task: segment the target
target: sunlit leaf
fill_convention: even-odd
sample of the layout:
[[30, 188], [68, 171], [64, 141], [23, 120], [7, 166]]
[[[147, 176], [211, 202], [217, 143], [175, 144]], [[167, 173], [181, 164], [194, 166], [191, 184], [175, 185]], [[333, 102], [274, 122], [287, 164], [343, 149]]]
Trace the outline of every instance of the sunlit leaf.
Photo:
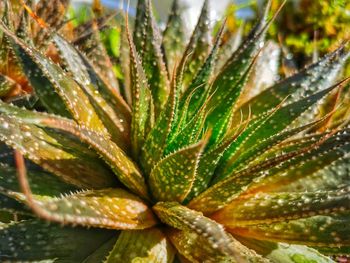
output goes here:
[[316, 215], [329, 215], [334, 214], [340, 211], [350, 210], [350, 189], [346, 188], [330, 191], [321, 192], [273, 193], [259, 193], [254, 195], [244, 196], [235, 200], [223, 209], [214, 214], [212, 218], [226, 226], [232, 227], [249, 225], [254, 224], [268, 223], [308, 217]]
[[[0, 110], [0, 139], [8, 145], [15, 149], [19, 150], [24, 156], [53, 173], [61, 177], [64, 181], [83, 188], [103, 188], [115, 185], [116, 181], [113, 177], [113, 175], [109, 170], [102, 162], [98, 160], [98, 155], [89, 149], [87, 145], [81, 143], [78, 138], [66, 137], [58, 131], [51, 130], [48, 126], [36, 126], [43, 119], [51, 117], [47, 115], [37, 113], [25, 114], [29, 112], [1, 103]], [[71, 121], [65, 120], [69, 123]]]
[[[253, 115], [269, 110], [275, 107], [283, 101], [287, 97], [287, 102], [291, 102], [299, 100], [304, 97], [329, 87], [333, 83], [349, 54], [342, 45], [340, 48], [327, 55], [319, 61], [313, 64], [296, 74], [284, 80], [265, 90], [242, 105], [240, 109], [246, 114], [248, 113], [248, 108], [251, 107]], [[236, 118], [239, 118], [238, 113]]]
[[350, 244], [350, 229], [348, 223], [349, 212], [345, 212], [338, 215], [326, 216], [316, 216], [308, 218], [265, 224], [258, 225], [247, 228], [241, 227], [229, 229], [231, 232], [237, 234], [262, 240], [266, 240], [299, 244], [303, 244], [313, 246], [319, 246], [338, 247], [345, 246]]
[[140, 229], [149, 228], [157, 223], [151, 211], [143, 201], [135, 195], [131, 194], [124, 190], [117, 188], [112, 189], [96, 190], [82, 191], [59, 198], [38, 197], [24, 196], [21, 194], [11, 194], [21, 200], [27, 200], [28, 204], [37, 215], [43, 219], [64, 224], [88, 226], [113, 229]]

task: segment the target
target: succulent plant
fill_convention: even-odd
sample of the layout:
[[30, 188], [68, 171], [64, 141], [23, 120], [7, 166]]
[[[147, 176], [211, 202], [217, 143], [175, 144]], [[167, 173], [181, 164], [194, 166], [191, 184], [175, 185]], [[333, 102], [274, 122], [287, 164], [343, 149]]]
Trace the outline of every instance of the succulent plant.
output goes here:
[[[138, 4], [133, 36], [130, 32], [127, 16], [123, 28], [123, 40], [128, 46], [121, 49], [124, 67], [125, 82], [120, 89], [131, 98], [130, 103], [119, 93], [97, 34], [90, 33], [105, 17], [92, 21], [74, 31], [83, 33], [79, 39], [68, 39], [59, 34], [27, 4], [21, 18], [32, 15], [44, 37], [38, 42], [34, 41], [26, 23], [12, 24], [7, 8], [3, 13], [0, 28], [8, 50], [40, 101], [39, 109], [22, 108], [0, 101], [0, 163], [0, 210], [16, 214], [17, 220], [0, 225], [0, 260], [7, 262], [274, 262], [333, 262], [329, 256], [350, 254], [350, 129], [345, 114], [329, 129], [329, 119], [334, 115], [334, 107], [320, 118], [315, 111], [327, 96], [335, 96], [347, 83], [347, 79], [336, 82], [337, 75], [348, 56], [347, 47], [343, 45], [314, 64], [251, 97], [244, 86], [264, 42], [265, 33], [274, 19], [269, 17], [270, 1], [256, 25], [237, 50], [223, 63], [223, 67], [214, 75], [225, 22], [212, 42], [210, 31], [208, 0], [204, 5], [197, 25], [188, 44], [184, 45], [183, 25], [176, 0], [165, 31], [161, 37], [152, 13], [150, 0], [140, 0]], [[55, 50], [55, 62], [44, 51], [46, 46]], [[243, 102], [240, 95], [244, 92], [249, 99]], [[4, 3], [10, 8], [10, 0]]]

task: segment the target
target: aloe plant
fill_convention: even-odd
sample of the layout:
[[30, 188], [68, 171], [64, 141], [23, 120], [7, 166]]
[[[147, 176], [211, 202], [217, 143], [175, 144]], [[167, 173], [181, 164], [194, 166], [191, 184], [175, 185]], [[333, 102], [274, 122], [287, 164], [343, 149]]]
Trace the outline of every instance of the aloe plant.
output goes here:
[[[337, 75], [348, 56], [347, 47], [343, 45], [314, 64], [245, 101], [239, 100], [242, 93], [249, 95], [245, 83], [264, 43], [265, 34], [273, 19], [269, 17], [269, 3], [256, 25], [237, 50], [224, 63], [216, 75], [216, 64], [225, 22], [215, 38], [211, 40], [208, 0], [204, 4], [198, 23], [187, 46], [183, 42], [183, 25], [176, 0], [163, 37], [159, 33], [149, 0], [139, 1], [133, 35], [126, 17], [123, 32], [125, 46], [121, 50], [127, 81], [119, 88], [131, 97], [130, 103], [120, 94], [114, 77], [109, 74], [108, 59], [98, 36], [98, 29], [105, 17], [98, 18], [73, 30], [79, 37], [73, 39], [55, 32], [47, 17], [41, 18], [33, 5], [26, 5], [20, 21], [29, 21], [29, 14], [34, 18], [38, 34], [46, 37], [36, 37], [25, 23], [12, 23], [10, 0], [6, 1], [0, 28], [5, 44], [1, 50], [7, 50], [39, 100], [40, 106], [36, 111], [0, 101], [0, 162], [0, 209], [17, 215], [18, 220], [0, 225], [0, 260], [8, 262], [294, 262], [333, 262], [329, 256], [350, 254], [350, 180], [349, 175], [350, 131], [345, 114], [330, 130], [328, 124], [334, 113], [334, 108], [318, 119], [315, 111], [329, 94], [335, 94], [347, 84], [347, 79], [336, 82]], [[55, 62], [45, 53], [48, 47], [55, 51]], [[58, 0], [52, 6], [63, 6]], [[45, 7], [49, 1], [39, 1]], [[59, 12], [54, 7], [47, 12]], [[8, 82], [2, 81], [1, 88]]]

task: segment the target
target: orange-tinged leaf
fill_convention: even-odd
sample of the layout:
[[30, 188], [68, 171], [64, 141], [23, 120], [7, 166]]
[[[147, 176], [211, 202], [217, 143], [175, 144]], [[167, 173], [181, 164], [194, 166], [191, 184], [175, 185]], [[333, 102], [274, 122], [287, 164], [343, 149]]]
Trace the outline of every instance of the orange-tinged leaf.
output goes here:
[[151, 210], [140, 198], [122, 189], [116, 188], [112, 188], [100, 190], [91, 190], [83, 191], [58, 198], [52, 198], [45, 196], [37, 196], [32, 194], [26, 173], [26, 169], [23, 158], [20, 154], [16, 153], [16, 161], [18, 172], [19, 184], [24, 194], [14, 193], [11, 194], [19, 200], [24, 200], [37, 216], [46, 220], [65, 224], [89, 226], [113, 229], [141, 229], [148, 228], [156, 224], [157, 222]]
[[244, 196], [235, 200], [221, 210], [210, 217], [228, 227], [255, 225], [258, 224], [276, 222], [308, 217], [316, 215], [330, 215], [341, 211], [350, 210], [350, 188], [342, 188], [334, 191], [314, 192], [309, 192], [259, 193], [252, 195]]
[[335, 214], [331, 216], [317, 216], [301, 219], [265, 224], [250, 226], [246, 228], [244, 227], [231, 228], [228, 230], [234, 234], [261, 240], [267, 240], [277, 242], [285, 242], [291, 244], [302, 244], [310, 246], [323, 247], [336, 247], [349, 246], [350, 242], [350, 228], [348, 223], [349, 219], [349, 212], [345, 212], [337, 215]]
[[[44, 127], [38, 127], [32, 123], [11, 117], [11, 115], [0, 114], [0, 140], [4, 142], [11, 147], [18, 150], [28, 158], [45, 169], [59, 176], [65, 181], [81, 188], [103, 188], [115, 185], [116, 181], [113, 176], [110, 170], [98, 159], [98, 155], [92, 151], [85, 145], [80, 142], [68, 137], [66, 138], [62, 137], [62, 134], [53, 131]], [[75, 147], [75, 151], [72, 151], [72, 147]]]

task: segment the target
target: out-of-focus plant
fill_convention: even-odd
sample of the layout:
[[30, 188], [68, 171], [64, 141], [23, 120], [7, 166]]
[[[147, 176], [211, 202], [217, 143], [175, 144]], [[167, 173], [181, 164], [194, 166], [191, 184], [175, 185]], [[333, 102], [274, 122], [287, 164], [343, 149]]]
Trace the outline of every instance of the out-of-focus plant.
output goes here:
[[[295, 57], [301, 65], [303, 64], [314, 55], [322, 55], [332, 50], [342, 41], [349, 38], [350, 34], [349, 28], [350, 20], [350, 1], [338, 0], [322, 0], [318, 1], [310, 0], [298, 0], [294, 1], [287, 1], [286, 6], [274, 26], [270, 31], [271, 35], [277, 39], [279, 38], [289, 49], [293, 51]], [[277, 0], [273, 2], [275, 9], [283, 0]]]

